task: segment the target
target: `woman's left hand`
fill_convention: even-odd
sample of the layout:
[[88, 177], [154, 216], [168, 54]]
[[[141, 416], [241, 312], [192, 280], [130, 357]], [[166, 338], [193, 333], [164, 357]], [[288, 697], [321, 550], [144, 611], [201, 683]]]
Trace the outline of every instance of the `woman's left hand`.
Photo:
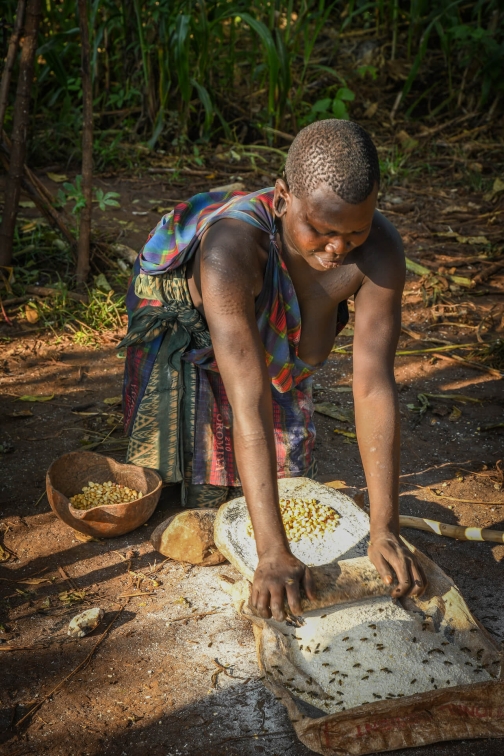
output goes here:
[[398, 585], [391, 592], [392, 597], [397, 598], [404, 596], [421, 596], [427, 587], [427, 581], [421, 565], [413, 553], [406, 548], [395, 534], [388, 530], [372, 536], [368, 549], [368, 555], [385, 583], [391, 586], [396, 578]]

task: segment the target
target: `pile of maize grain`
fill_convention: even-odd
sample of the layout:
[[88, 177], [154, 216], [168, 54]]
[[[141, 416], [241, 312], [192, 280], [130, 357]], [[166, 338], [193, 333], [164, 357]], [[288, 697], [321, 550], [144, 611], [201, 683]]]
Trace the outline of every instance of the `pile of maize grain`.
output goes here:
[[134, 501], [143, 495], [139, 492], [131, 489], [122, 485], [108, 481], [102, 484], [91, 482], [84, 486], [81, 493], [70, 498], [70, 502], [75, 509], [86, 510], [99, 506], [121, 503], [125, 503]]
[[[333, 508], [327, 505], [319, 503], [316, 499], [307, 500], [298, 498], [280, 498], [280, 510], [287, 538], [291, 542], [297, 542], [304, 538], [317, 538], [335, 530], [339, 523], [339, 516]], [[253, 537], [253, 530], [251, 521], [249, 516], [247, 523], [247, 535]]]

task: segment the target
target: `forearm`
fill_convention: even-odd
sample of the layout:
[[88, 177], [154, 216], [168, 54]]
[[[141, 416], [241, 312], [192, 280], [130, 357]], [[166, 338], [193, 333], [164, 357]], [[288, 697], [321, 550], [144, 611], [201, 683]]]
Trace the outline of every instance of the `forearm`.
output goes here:
[[271, 391], [269, 385], [258, 390], [258, 395], [254, 398], [254, 390], [251, 386], [245, 401], [236, 400], [232, 403], [233, 411], [233, 441], [234, 451], [241, 482], [254, 529], [258, 557], [268, 551], [289, 549], [280, 513], [277, 480], [277, 465], [273, 426]]
[[391, 532], [398, 536], [399, 532], [398, 489], [400, 457], [400, 434], [399, 411], [395, 385], [392, 380], [386, 380], [368, 392], [364, 390], [355, 390], [355, 412], [358, 443], [367, 483], [370, 502], [371, 538], [375, 537], [380, 533]]

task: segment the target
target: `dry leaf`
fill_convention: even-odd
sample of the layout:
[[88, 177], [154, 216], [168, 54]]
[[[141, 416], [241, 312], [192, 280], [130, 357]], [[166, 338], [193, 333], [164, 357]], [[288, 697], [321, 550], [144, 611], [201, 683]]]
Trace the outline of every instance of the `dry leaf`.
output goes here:
[[405, 130], [402, 130], [397, 133], [397, 138], [401, 144], [402, 148], [406, 151], [409, 151], [413, 149], [418, 145], [418, 141], [410, 136]]
[[122, 401], [122, 396], [117, 396], [115, 397], [105, 398], [103, 401], [104, 404], [111, 405], [116, 405], [121, 403]]
[[54, 394], [48, 396], [36, 395], [24, 395], [18, 398], [19, 401], [32, 402], [46, 402], [54, 399]]
[[35, 208], [36, 206], [34, 202], [30, 200], [22, 200], [24, 201], [19, 201], [18, 205], [22, 208]]
[[37, 222], [35, 221], [31, 221], [21, 227], [21, 232], [24, 234], [29, 233], [37, 228]]
[[454, 406], [451, 413], [448, 418], [450, 421], [454, 421], [458, 420], [461, 416], [462, 412], [458, 407]]
[[372, 103], [365, 111], [364, 114], [363, 114], [365, 118], [372, 118], [376, 113], [378, 109], [378, 102], [374, 102], [376, 103]]
[[60, 593], [58, 597], [61, 602], [67, 605], [70, 605], [74, 603], [79, 603], [84, 600], [86, 594], [85, 590], [73, 590]]
[[343, 489], [348, 487], [348, 486], [345, 481], [341, 480], [331, 480], [333, 481], [326, 482], [325, 485], [331, 488], [338, 489]]
[[8, 561], [11, 557], [10, 553], [5, 550], [1, 544], [0, 545], [0, 562]]
[[235, 182], [229, 184], [210, 188], [209, 192], [220, 192], [243, 191], [245, 188], [245, 184], [242, 182]]
[[46, 174], [48, 178], [56, 183], [63, 183], [68, 180], [68, 179], [67, 175], [63, 174], [58, 174], [50, 172], [47, 172]]
[[89, 542], [93, 541], [95, 542], [99, 542], [99, 539], [96, 538], [90, 535], [74, 530], [74, 537], [78, 540], [82, 542]]
[[24, 410], [18, 410], [11, 413], [7, 415], [8, 417], [13, 418], [21, 418], [32, 417], [33, 415], [32, 411], [28, 409]]
[[16, 581], [19, 583], [29, 585], [38, 585], [46, 582], [51, 583], [53, 582], [54, 578], [28, 578], [26, 579]]
[[25, 310], [25, 315], [26, 319], [30, 324], [34, 324], [38, 322], [40, 318], [40, 316], [37, 309], [30, 305], [26, 305]]
[[352, 409], [343, 409], [332, 403], [328, 402], [323, 402], [314, 404], [315, 411], [319, 413], [340, 421], [350, 423], [354, 423], [354, 414]]
[[467, 237], [456, 235], [457, 241], [462, 244], [479, 245], [490, 245], [491, 243], [487, 237], [483, 235], [471, 237]]
[[335, 427], [334, 432], [334, 433], [345, 436], [346, 438], [351, 439], [356, 439], [356, 433], [336, 428]]
[[486, 201], [491, 201], [504, 192], [504, 181], [497, 177], [494, 181], [492, 188], [489, 192], [483, 195], [483, 199]]

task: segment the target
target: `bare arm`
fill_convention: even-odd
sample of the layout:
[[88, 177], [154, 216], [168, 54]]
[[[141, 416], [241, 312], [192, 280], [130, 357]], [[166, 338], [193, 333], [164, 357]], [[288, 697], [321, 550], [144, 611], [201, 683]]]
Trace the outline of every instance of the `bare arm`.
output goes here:
[[419, 565], [399, 540], [399, 518], [398, 493], [400, 454], [400, 433], [399, 412], [394, 372], [394, 358], [400, 332], [401, 318], [401, 299], [405, 275], [404, 257], [399, 236], [393, 230], [384, 238], [384, 248], [375, 250], [366, 266], [366, 277], [355, 299], [354, 376], [353, 380], [357, 437], [370, 497], [371, 534], [369, 556], [385, 581], [391, 583], [395, 573], [399, 584], [393, 595], [420, 595], [425, 587], [425, 578]]
[[264, 617], [284, 618], [283, 605], [286, 592], [292, 612], [301, 614], [299, 602], [299, 585], [301, 581], [311, 596], [310, 572], [290, 552], [280, 514], [278, 496], [271, 388], [263, 347], [257, 327], [255, 312], [255, 297], [262, 284], [262, 275], [256, 245], [250, 235], [242, 232], [237, 222], [221, 221], [209, 229], [201, 244], [201, 293], [216, 359], [233, 412], [233, 447], [242, 485], [253, 525], [259, 561], [254, 579], [252, 601]]

